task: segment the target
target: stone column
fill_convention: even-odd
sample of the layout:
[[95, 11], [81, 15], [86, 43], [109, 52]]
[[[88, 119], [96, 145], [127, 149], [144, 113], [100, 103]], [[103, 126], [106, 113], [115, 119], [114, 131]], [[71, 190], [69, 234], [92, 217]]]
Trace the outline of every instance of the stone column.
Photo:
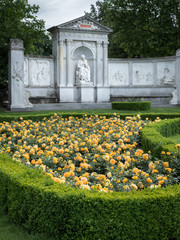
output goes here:
[[24, 50], [23, 41], [19, 39], [12, 39], [10, 40], [9, 49], [8, 70], [9, 83], [8, 87], [9, 97], [9, 106], [11, 110], [16, 110], [21, 109], [26, 107], [25, 100], [24, 78]]
[[64, 63], [63, 48], [64, 40], [59, 40], [59, 60], [60, 74], [60, 86], [64, 86], [66, 85], [64, 75]]
[[66, 59], [67, 57], [66, 62], [67, 60], [66, 65], [66, 74], [67, 84], [65, 85], [69, 86], [73, 86], [73, 80], [71, 76], [71, 54], [70, 56], [71, 46], [72, 40], [67, 40], [67, 46]]
[[103, 45], [103, 57], [104, 57], [103, 61], [104, 75], [104, 81], [103, 85], [106, 87], [107, 86], [109, 86], [108, 75], [108, 49], [107, 51], [108, 42], [104, 42]]
[[96, 67], [97, 71], [96, 75], [97, 73], [96, 77], [97, 75], [96, 80], [97, 86], [102, 86], [102, 77], [101, 70], [102, 72], [101, 67], [101, 61], [100, 56], [101, 58], [100, 54], [101, 42], [97, 42], [97, 66]]
[[180, 50], [179, 48], [176, 52], [176, 73], [175, 71], [176, 81], [177, 95], [177, 104], [180, 104]]

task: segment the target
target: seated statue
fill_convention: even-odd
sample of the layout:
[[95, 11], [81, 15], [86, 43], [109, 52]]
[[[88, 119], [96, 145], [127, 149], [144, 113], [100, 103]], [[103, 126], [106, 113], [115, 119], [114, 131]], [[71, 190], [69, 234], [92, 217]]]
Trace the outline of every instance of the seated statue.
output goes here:
[[90, 68], [84, 55], [81, 55], [81, 57], [78, 62], [77, 66], [76, 75], [76, 82], [79, 83], [89, 83], [91, 82], [90, 75]]

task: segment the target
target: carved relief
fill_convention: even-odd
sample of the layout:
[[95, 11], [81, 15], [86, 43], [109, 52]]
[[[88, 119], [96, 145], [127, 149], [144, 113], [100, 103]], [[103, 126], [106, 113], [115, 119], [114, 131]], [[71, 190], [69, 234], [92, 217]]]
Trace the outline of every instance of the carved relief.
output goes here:
[[121, 85], [124, 84], [126, 85], [127, 79], [127, 77], [121, 73], [120, 72], [119, 70], [118, 72], [114, 73], [112, 77], [112, 79], [114, 83], [121, 84]]
[[31, 81], [32, 85], [41, 86], [49, 86], [50, 84], [50, 61], [36, 60], [31, 60], [31, 68], [32, 72], [30, 73], [31, 75]]
[[82, 38], [86, 38], [101, 39], [107, 39], [107, 35], [103, 35], [99, 34], [101, 35], [96, 34], [82, 33], [75, 33], [67, 32], [63, 32], [61, 33], [60, 34], [60, 38], [64, 37], [68, 37], [77, 38], [75, 37]]
[[16, 81], [17, 85], [20, 86], [20, 83], [23, 83], [23, 73], [22, 69], [19, 65], [19, 62], [16, 62], [13, 67], [12, 79], [15, 81]]
[[23, 47], [23, 41], [20, 39], [12, 39], [11, 38], [10, 43], [11, 48], [14, 48], [23, 49], [24, 45]]
[[167, 67], [165, 67], [164, 71], [164, 75], [162, 79], [160, 79], [159, 83], [162, 85], [174, 85], [175, 83], [175, 76], [172, 76], [170, 69]]
[[133, 84], [136, 85], [153, 85], [153, 63], [133, 63]]
[[160, 85], [170, 85], [175, 86], [175, 62], [159, 62], [157, 65], [157, 73], [158, 71], [157, 80], [157, 84]]
[[109, 63], [109, 75], [110, 85], [115, 86], [121, 85], [119, 86], [127, 85], [129, 84], [128, 71], [128, 64], [124, 63], [126, 64], [114, 63]]
[[98, 26], [94, 25], [94, 23], [87, 20], [82, 20], [77, 22], [76, 22], [72, 25], [71, 25], [67, 27], [78, 29], [93, 30], [100, 30], [100, 28]]
[[144, 82], [145, 80], [146, 83], [150, 83], [152, 78], [152, 74], [150, 72], [146, 73], [145, 72], [141, 72], [137, 70], [135, 73], [135, 81], [138, 83]]
[[31, 93], [27, 90], [25, 90], [24, 95], [24, 99], [25, 107], [33, 107], [33, 104], [29, 102], [29, 98], [31, 97]]

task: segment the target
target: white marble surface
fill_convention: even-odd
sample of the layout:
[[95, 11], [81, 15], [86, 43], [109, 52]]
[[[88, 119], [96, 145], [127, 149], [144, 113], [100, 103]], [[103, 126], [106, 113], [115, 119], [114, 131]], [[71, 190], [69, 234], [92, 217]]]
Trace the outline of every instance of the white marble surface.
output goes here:
[[110, 86], [122, 86], [126, 85], [125, 86], [129, 85], [129, 70], [128, 63], [109, 63], [109, 82]]
[[162, 62], [158, 62], [157, 65], [157, 84], [160, 85], [175, 85], [175, 61], [171, 62], [166, 61]]
[[133, 63], [133, 85], [153, 85], [153, 63], [149, 62], [150, 63], [144, 62], [145, 63], [139, 62], [141, 63]]

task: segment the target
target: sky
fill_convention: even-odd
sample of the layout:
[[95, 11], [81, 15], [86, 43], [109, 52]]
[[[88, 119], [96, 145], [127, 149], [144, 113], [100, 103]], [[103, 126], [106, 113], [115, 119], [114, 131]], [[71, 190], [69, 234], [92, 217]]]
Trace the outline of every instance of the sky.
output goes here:
[[89, 12], [91, 4], [95, 4], [97, 0], [28, 0], [29, 4], [34, 5], [32, 4], [39, 5], [40, 9], [37, 15], [38, 19], [43, 19], [45, 22], [46, 29], [74, 19], [80, 17], [84, 15], [84, 11]]

